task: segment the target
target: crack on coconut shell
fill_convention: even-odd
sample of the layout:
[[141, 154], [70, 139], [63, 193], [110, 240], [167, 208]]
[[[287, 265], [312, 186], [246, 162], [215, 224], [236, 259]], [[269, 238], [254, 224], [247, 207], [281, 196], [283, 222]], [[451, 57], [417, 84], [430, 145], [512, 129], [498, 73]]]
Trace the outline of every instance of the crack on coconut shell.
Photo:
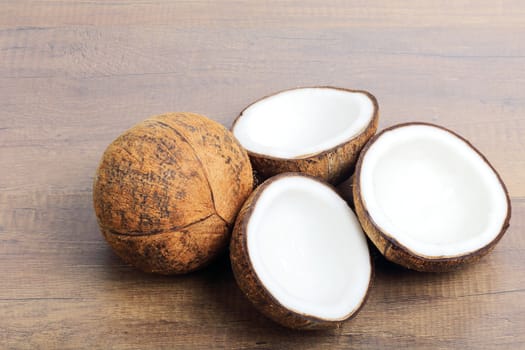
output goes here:
[[[511, 211], [512, 213], [511, 203], [507, 188], [497, 171], [483, 154], [465, 138], [453, 131], [439, 125], [423, 122], [408, 122], [394, 125], [383, 130], [379, 133], [371, 138], [362, 150], [357, 161], [353, 184], [353, 197], [356, 213], [365, 233], [387, 260], [400, 265], [406, 268], [424, 272], [444, 272], [453, 270], [459, 268], [464, 265], [476, 262], [492, 251], [503, 236], [510, 225]], [[414, 252], [411, 249], [400, 243], [390, 234], [382, 230], [369, 213], [361, 194], [360, 182], [361, 168], [364, 157], [371, 146], [382, 134], [398, 127], [412, 126], [413, 125], [419, 125], [435, 127], [445, 131], [460, 139], [472, 150], [477, 154], [494, 173], [503, 189], [506, 196], [507, 208], [507, 215], [497, 236], [490, 242], [486, 245], [474, 251], [461, 255], [445, 257], [447, 256], [428, 257]]]
[[119, 249], [113, 249], [117, 255], [126, 262], [136, 266], [144, 271], [166, 274], [191, 272], [204, 266], [214, 259], [228, 245], [229, 235], [224, 233], [230, 230], [224, 223], [221, 227], [222, 220], [214, 214], [209, 217], [177, 230], [164, 232], [155, 235], [137, 236], [114, 234], [102, 227], [102, 233], [110, 245]]
[[[150, 230], [165, 227], [186, 225], [214, 212], [211, 196], [204, 185], [205, 175], [188, 144], [175, 133], [168, 144], [160, 144], [158, 139], [166, 137], [166, 132], [172, 133], [167, 128], [163, 131], [156, 130], [160, 125], [147, 120], [122, 134], [108, 146], [99, 165], [95, 179], [93, 197], [97, 219], [107, 227], [123, 232], [134, 231], [146, 232]], [[193, 195], [197, 195], [197, 208], [188, 212], [177, 211], [178, 203], [190, 204], [190, 198], [186, 198], [186, 189]], [[172, 192], [176, 183], [189, 183], [189, 187], [180, 188], [175, 186], [177, 193]], [[181, 167], [180, 162], [188, 162], [191, 166]], [[166, 151], [172, 149], [177, 145], [174, 153]]]
[[155, 122], [166, 127], [174, 132], [185, 141], [192, 150], [194, 154], [196, 159], [200, 165], [205, 176], [204, 177], [208, 186], [210, 193], [211, 199], [215, 213], [230, 229], [231, 224], [221, 216], [218, 212], [216, 207], [214, 195], [212, 187], [209, 180], [209, 174], [207, 169], [199, 157], [195, 149], [190, 140], [177, 130], [171, 126], [162, 121], [156, 120]]
[[[192, 225], [200, 223], [208, 219], [213, 216], [216, 216], [223, 221], [225, 220], [215, 213], [213, 213], [206, 216], [191, 223], [185, 225], [179, 226], [175, 226], [166, 228], [147, 231], [132, 231], [120, 232], [117, 230], [105, 227], [101, 223], [100, 225], [103, 229], [111, 233], [116, 235], [137, 237], [144, 236], [156, 235], [165, 233], [170, 232], [183, 230], [191, 227]], [[226, 222], [223, 223], [228, 226]]]
[[[201, 148], [196, 146], [202, 146], [211, 152], [197, 152], [198, 156], [208, 169], [213, 166], [226, 167], [227, 174], [214, 174], [212, 172], [208, 178], [212, 189], [215, 193], [219, 189], [226, 190], [230, 197], [235, 198], [247, 193], [243, 198], [244, 199], [253, 191], [253, 179], [247, 174], [253, 172], [248, 155], [244, 149], [231, 133], [222, 125], [218, 123], [210, 124], [201, 117], [195, 118], [196, 115], [192, 115], [191, 121], [187, 118], [171, 118], [165, 119], [158, 115], [155, 119], [163, 121], [174, 127], [186, 137], [196, 147], [195, 151], [200, 151]], [[214, 203], [218, 213], [222, 217], [228, 222], [232, 224], [235, 220], [236, 214], [241, 207], [244, 200], [240, 202], [236, 208], [232, 211], [230, 200], [224, 197], [215, 198]], [[227, 184], [225, 184], [224, 179], [230, 177], [236, 180]], [[226, 153], [231, 153], [231, 156]]]

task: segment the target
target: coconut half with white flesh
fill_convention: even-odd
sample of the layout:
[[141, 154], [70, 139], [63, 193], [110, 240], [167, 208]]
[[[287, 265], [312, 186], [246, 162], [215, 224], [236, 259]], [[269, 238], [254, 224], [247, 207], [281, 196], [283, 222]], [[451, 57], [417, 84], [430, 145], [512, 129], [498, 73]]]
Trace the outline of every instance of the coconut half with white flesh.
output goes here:
[[394, 126], [382, 131], [367, 144], [360, 155], [354, 176], [353, 195], [356, 212], [365, 232], [379, 250], [387, 259], [410, 269], [433, 272], [446, 271], [477, 260], [492, 250], [508, 228], [511, 214], [510, 200], [506, 188], [499, 175], [485, 157], [466, 140], [453, 132], [439, 126], [423, 123], [408, 123]]
[[232, 127], [233, 134], [248, 152], [254, 168], [262, 180], [283, 172], [302, 172], [320, 178], [333, 184], [337, 184], [350, 176], [362, 147], [376, 133], [378, 120], [378, 106], [376, 98], [370, 92], [330, 87], [308, 87], [283, 91], [263, 98], [246, 107], [237, 118]]
[[299, 329], [315, 329], [335, 327], [356, 314], [365, 302], [372, 279], [372, 265], [366, 238], [355, 215], [342, 198], [327, 184], [305, 174], [285, 173], [267, 180], [252, 193], [238, 215], [230, 244], [230, 254], [233, 271], [238, 285], [254, 306], [271, 319], [287, 327]]

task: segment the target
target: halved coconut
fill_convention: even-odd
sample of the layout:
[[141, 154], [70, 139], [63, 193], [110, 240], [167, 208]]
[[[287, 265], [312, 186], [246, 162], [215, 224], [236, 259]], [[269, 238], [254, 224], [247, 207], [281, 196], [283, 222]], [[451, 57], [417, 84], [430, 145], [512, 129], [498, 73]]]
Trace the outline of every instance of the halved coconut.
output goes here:
[[498, 174], [484, 156], [467, 141], [455, 133], [439, 126], [422, 123], [409, 123], [394, 126], [382, 131], [367, 144], [360, 156], [354, 178], [353, 194], [356, 211], [363, 228], [369, 237], [387, 259], [411, 269], [423, 271], [445, 271], [479, 259], [493, 249], [508, 227], [511, 213], [510, 202], [506, 188]]
[[343, 199], [327, 184], [306, 175], [295, 173], [286, 173], [269, 179], [256, 189], [247, 200], [237, 218], [230, 246], [231, 263], [236, 280], [241, 289], [256, 308], [275, 321], [290, 328], [311, 329], [334, 327], [356, 314], [365, 301], [372, 278], [372, 267], [366, 238], [354, 214]]
[[254, 168], [262, 180], [283, 172], [300, 172], [321, 178], [335, 185], [348, 177], [354, 168], [360, 150], [377, 130], [378, 116], [378, 105], [375, 97], [366, 91], [352, 90], [330, 87], [310, 87], [293, 89], [280, 92], [257, 101], [245, 108], [234, 122], [232, 129], [234, 135], [248, 152]]

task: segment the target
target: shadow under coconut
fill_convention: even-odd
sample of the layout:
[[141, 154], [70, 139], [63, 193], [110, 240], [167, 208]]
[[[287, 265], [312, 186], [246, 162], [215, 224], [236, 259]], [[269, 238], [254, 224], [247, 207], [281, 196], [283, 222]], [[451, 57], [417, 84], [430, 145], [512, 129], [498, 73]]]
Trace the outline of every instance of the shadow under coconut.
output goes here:
[[[487, 308], [479, 303], [476, 295], [481, 294], [483, 289], [491, 290], [493, 285], [497, 283], [498, 276], [491, 273], [487, 266], [491, 264], [491, 259], [490, 255], [475, 264], [467, 265], [453, 271], [437, 273], [410, 270], [395, 264], [387, 260], [377, 250], [374, 254], [375, 272], [375, 279], [372, 287], [371, 296], [363, 315], [366, 323], [373, 323], [387, 334], [402, 334], [407, 337], [420, 337], [422, 333], [432, 334], [430, 347], [449, 347], [453, 345], [446, 343], [448, 337], [467, 338], [487, 325]], [[398, 322], [383, 322], [375, 316], [379, 315], [384, 320], [396, 319]]]
[[197, 273], [202, 280], [206, 287], [201, 290], [212, 305], [213, 310], [220, 313], [224, 322], [238, 325], [243, 323], [247, 328], [258, 327], [279, 326], [274, 323], [256, 310], [242, 292], [237, 285], [230, 265], [229, 252], [226, 252], [214, 261], [211, 265]]
[[483, 280], [487, 284], [491, 284], [498, 277], [487, 273], [486, 265], [490, 263], [490, 255], [485, 257], [475, 264], [468, 264], [457, 269], [446, 272], [422, 272], [408, 269], [389, 261], [371, 244], [370, 250], [374, 261], [375, 273], [374, 281], [372, 288], [376, 288], [381, 295], [379, 303], [385, 303], [391, 306], [404, 303], [406, 301], [430, 304], [436, 302], [442, 302], [443, 300], [460, 298], [465, 296], [466, 291], [476, 288], [476, 279], [472, 279], [472, 276], [478, 276], [479, 280]]
[[203, 293], [203, 299], [209, 300], [211, 311], [220, 314], [216, 317], [221, 320], [223, 327], [228, 330], [231, 337], [240, 341], [253, 342], [252, 345], [272, 348], [286, 343], [292, 346], [297, 340], [302, 345], [308, 337], [308, 344], [315, 345], [324, 343], [323, 336], [333, 336], [339, 330], [295, 330], [284, 327], [266, 317], [256, 309], [244, 295], [237, 285], [232, 271], [228, 254], [224, 254], [207, 268], [197, 273], [197, 278], [201, 279], [205, 286], [198, 292]]
[[[411, 306], [422, 304], [445, 302], [444, 298], [455, 297], [441, 287], [455, 280], [461, 280], [466, 274], [477, 273], [469, 265], [460, 270], [444, 273], [425, 273], [409, 270], [386, 260], [373, 245], [369, 245], [375, 267], [375, 280], [372, 286], [373, 297], [369, 299], [363, 310], [353, 319], [348, 321], [341, 329], [314, 331], [297, 331], [285, 328], [267, 318], [255, 309], [236, 284], [231, 268], [228, 252], [224, 253], [201, 270], [184, 275], [166, 276], [144, 273], [122, 262], [113, 252], [109, 246], [98, 254], [106, 268], [101, 273], [101, 278], [109, 281], [102, 296], [112, 308], [117, 305], [123, 317], [133, 316], [137, 322], [153, 322], [146, 315], [155, 315], [153, 320], [166, 321], [165, 325], [160, 325], [158, 331], [160, 335], [176, 333], [178, 328], [185, 331], [193, 327], [195, 333], [201, 332], [201, 328], [206, 327], [208, 333], [216, 339], [227, 339], [253, 348], [298, 347], [307, 344], [312, 347], [333, 344], [335, 337], [344, 336], [344, 343], [352, 343], [353, 329], [359, 334], [363, 328], [363, 324], [373, 319], [372, 314], [383, 314], [388, 315]], [[458, 328], [466, 329], [463, 320], [451, 319]], [[183, 314], [184, 320], [178, 319]]]

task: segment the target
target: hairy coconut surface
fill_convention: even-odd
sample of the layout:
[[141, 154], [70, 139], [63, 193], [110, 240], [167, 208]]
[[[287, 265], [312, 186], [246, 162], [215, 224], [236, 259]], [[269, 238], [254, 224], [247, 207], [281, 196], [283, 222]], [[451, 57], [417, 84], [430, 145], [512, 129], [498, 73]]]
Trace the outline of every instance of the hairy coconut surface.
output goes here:
[[367, 144], [360, 156], [354, 177], [353, 196], [356, 211], [365, 232], [386, 258], [405, 267], [422, 271], [446, 271], [477, 260], [492, 250], [509, 226], [511, 208], [507, 191], [500, 177], [484, 156], [467, 141], [451, 131], [435, 125], [423, 123], [408, 123], [391, 127], [381, 132]]
[[242, 111], [231, 128], [235, 136], [248, 151], [253, 166], [262, 180], [283, 172], [302, 172], [320, 178], [331, 183], [336, 184], [348, 177], [352, 171], [360, 151], [364, 145], [376, 132], [379, 112], [376, 98], [366, 91], [327, 87], [309, 87], [286, 90], [263, 98], [251, 104]]
[[354, 214], [344, 201], [330, 186], [312, 177], [296, 173], [285, 173], [269, 179], [256, 189], [243, 206], [236, 222], [230, 246], [230, 254], [232, 266], [236, 280], [241, 289], [254, 306], [271, 319], [287, 327], [301, 329], [317, 329], [335, 327], [356, 314], [365, 302], [372, 278], [372, 265], [365, 236]]
[[253, 178], [248, 156], [229, 131], [218, 123], [198, 114], [188, 113], [168, 113], [147, 119], [125, 132], [110, 144], [104, 153], [95, 177], [93, 191], [94, 207], [102, 233], [118, 255], [127, 262], [145, 271], [165, 274], [190, 272], [206, 264], [227, 246], [230, 228], [241, 205], [253, 189]]

